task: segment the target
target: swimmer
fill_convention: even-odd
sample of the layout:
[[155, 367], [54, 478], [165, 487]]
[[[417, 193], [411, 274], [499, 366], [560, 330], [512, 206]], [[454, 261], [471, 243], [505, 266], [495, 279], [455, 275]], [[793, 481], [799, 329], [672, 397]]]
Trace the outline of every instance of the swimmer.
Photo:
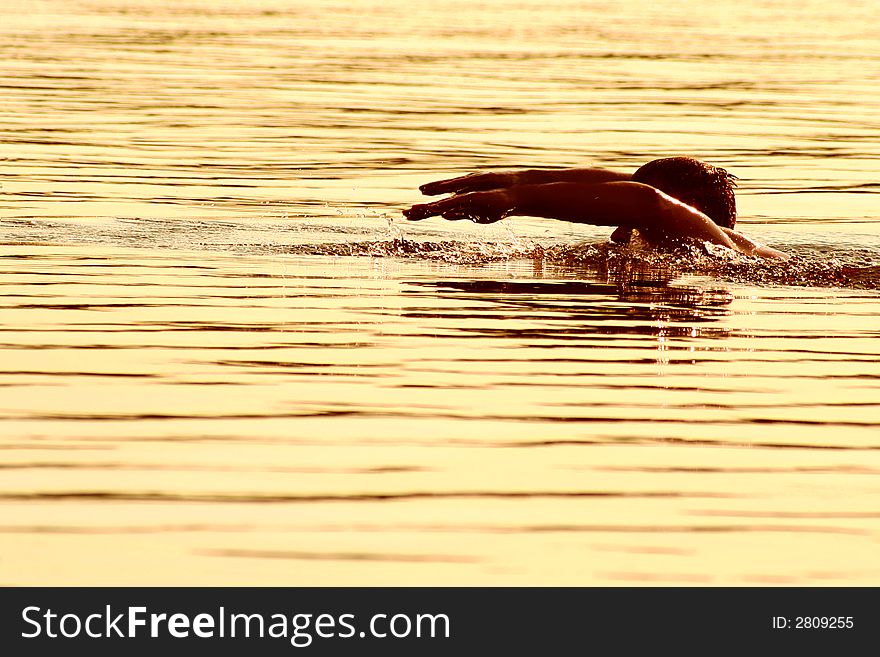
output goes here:
[[651, 161], [631, 175], [598, 168], [559, 169], [555, 170], [536, 169], [511, 172], [476, 173], [425, 184], [419, 188], [426, 195], [453, 194], [446, 198], [428, 203], [414, 205], [403, 213], [410, 220], [419, 220], [438, 215], [451, 220], [470, 219], [478, 223], [492, 223], [513, 215], [540, 217], [579, 223], [617, 227], [610, 238], [617, 243], [627, 243], [635, 231], [650, 244], [662, 247], [675, 246], [688, 238], [719, 245], [743, 254], [769, 258], [788, 259], [785, 253], [758, 243], [735, 231], [736, 211], [734, 192], [736, 178], [723, 169], [689, 157], [673, 157]]

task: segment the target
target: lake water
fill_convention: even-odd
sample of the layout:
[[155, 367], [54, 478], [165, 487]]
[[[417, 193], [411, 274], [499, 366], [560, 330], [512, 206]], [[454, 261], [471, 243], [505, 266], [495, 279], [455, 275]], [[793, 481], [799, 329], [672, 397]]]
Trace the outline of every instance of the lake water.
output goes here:
[[[0, 584], [428, 585], [433, 584], [671, 585], [880, 584], [880, 51], [878, 2], [758, 1], [665, 3], [552, 0], [387, 3], [377, 0], [140, 1], [6, 0], [0, 17]], [[425, 181], [482, 169], [597, 165], [625, 170], [670, 154], [692, 154], [736, 173], [742, 231], [795, 255], [784, 265], [718, 255], [693, 258], [608, 247], [608, 230], [522, 217], [485, 227], [435, 219], [408, 225], [400, 215]]]

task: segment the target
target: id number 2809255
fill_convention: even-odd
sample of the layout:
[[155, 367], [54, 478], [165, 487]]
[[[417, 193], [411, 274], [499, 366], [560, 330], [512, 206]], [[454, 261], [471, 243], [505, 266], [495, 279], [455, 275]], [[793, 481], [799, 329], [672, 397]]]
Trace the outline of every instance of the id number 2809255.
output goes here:
[[797, 616], [792, 618], [781, 616], [774, 616], [772, 619], [772, 629], [850, 629], [854, 628], [854, 616]]

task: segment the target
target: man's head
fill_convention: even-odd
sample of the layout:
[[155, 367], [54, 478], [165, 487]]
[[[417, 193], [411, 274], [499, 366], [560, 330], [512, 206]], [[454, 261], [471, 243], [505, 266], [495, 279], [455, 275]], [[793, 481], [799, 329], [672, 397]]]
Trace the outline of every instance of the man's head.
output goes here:
[[672, 197], [699, 210], [720, 226], [733, 229], [736, 221], [736, 206], [734, 192], [736, 177], [728, 173], [725, 169], [713, 166], [691, 157], [673, 157], [655, 160], [644, 165], [633, 174], [632, 180], [655, 187]]

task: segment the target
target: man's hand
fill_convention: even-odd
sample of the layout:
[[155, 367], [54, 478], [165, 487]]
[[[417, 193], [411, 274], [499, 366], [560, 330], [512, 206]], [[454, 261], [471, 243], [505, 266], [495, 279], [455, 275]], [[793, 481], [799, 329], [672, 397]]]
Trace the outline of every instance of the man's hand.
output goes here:
[[428, 183], [423, 185], [419, 188], [422, 193], [430, 196], [450, 193], [455, 194], [478, 191], [484, 191], [505, 188], [515, 183], [515, 174], [499, 172], [499, 173], [490, 172], [488, 173], [473, 173], [463, 176]]
[[453, 220], [469, 219], [477, 223], [492, 223], [502, 219], [514, 210], [512, 194], [507, 190], [494, 190], [492, 191], [464, 193], [429, 203], [414, 205], [402, 213], [410, 220], [420, 220], [433, 216], [441, 216], [446, 219]]
[[632, 228], [624, 227], [618, 227], [613, 232], [609, 239], [616, 244], [629, 244], [632, 238], [633, 230]]

